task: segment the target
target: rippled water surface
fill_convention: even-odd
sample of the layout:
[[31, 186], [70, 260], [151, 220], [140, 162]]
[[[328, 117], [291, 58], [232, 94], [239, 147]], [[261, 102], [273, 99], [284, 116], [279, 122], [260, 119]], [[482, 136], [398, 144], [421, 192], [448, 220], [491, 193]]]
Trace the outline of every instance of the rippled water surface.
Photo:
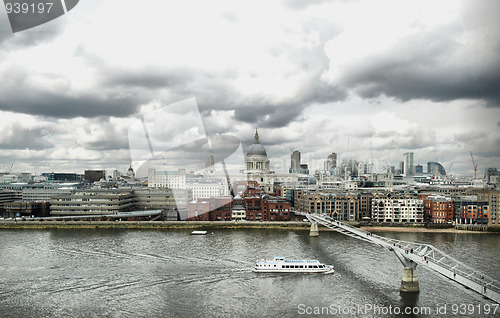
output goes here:
[[[423, 268], [418, 268], [421, 292], [415, 297], [400, 296], [399, 288], [403, 267], [391, 251], [333, 232], [321, 232], [320, 238], [310, 238], [307, 231], [269, 230], [217, 230], [214, 235], [190, 236], [189, 231], [87, 230], [52, 230], [48, 231], [0, 231], [0, 317], [283, 317], [306, 316], [306, 312], [323, 309], [324, 316], [333, 316], [332, 308], [364, 308], [368, 305], [384, 308], [415, 305], [434, 308], [444, 303], [448, 310], [439, 317], [457, 317], [450, 312], [453, 304], [480, 304], [480, 296]], [[385, 233], [380, 234], [402, 240], [428, 242], [500, 281], [500, 235], [482, 234]], [[297, 274], [255, 273], [250, 270], [256, 260], [277, 255], [300, 259], [317, 259], [326, 264], [333, 264], [336, 270], [334, 274]], [[381, 312], [353, 312], [340, 316], [377, 317], [382, 316], [391, 317], [400, 315]], [[403, 317], [433, 317], [437, 314], [416, 314]], [[499, 309], [496, 314], [485, 317], [500, 317]], [[477, 311], [471, 316], [480, 317]]]

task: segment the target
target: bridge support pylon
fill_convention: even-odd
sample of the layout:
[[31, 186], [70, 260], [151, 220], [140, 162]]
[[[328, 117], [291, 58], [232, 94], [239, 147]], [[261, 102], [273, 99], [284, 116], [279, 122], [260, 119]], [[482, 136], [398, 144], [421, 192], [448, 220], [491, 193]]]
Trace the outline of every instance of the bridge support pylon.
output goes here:
[[412, 267], [404, 267], [403, 278], [402, 278], [400, 291], [403, 292], [414, 293], [418, 293], [419, 291], [419, 286], [417, 274], [416, 267], [410, 268]]
[[309, 236], [312, 237], [318, 237], [319, 235], [318, 224], [313, 222], [311, 222], [311, 224]]
[[416, 293], [420, 292], [419, 291], [419, 286], [416, 268], [417, 264], [410, 259], [405, 257], [402, 253], [396, 250], [392, 250], [398, 258], [400, 260], [404, 267], [403, 277], [401, 283], [400, 292]]

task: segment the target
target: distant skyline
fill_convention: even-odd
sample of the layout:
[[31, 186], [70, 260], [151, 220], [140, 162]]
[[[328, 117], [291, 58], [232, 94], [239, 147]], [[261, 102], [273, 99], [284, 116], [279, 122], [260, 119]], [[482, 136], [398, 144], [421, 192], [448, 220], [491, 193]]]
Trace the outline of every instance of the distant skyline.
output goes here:
[[12, 34], [4, 6], [0, 11], [0, 172], [7, 171], [14, 162], [13, 171], [38, 173], [47, 172], [82, 172], [87, 169], [126, 170], [131, 161], [127, 133], [132, 123], [153, 109], [194, 97], [200, 109], [207, 134], [233, 135], [241, 139], [244, 154], [253, 142], [255, 128], [259, 129], [260, 141], [267, 151], [272, 171], [287, 172], [290, 165], [290, 155], [295, 150], [300, 150], [302, 162], [309, 164], [310, 171], [321, 170], [329, 154], [335, 152], [340, 160], [376, 161], [379, 170], [386, 165], [398, 166], [405, 152], [414, 152], [414, 165], [436, 160], [454, 175], [473, 176], [472, 152], [481, 178], [486, 167], [500, 167], [500, 88], [500, 2], [494, 0], [476, 1], [398, 1], [294, 0], [237, 2], [231, 1], [102, 1], [81, 1], [64, 16], [38, 27]]

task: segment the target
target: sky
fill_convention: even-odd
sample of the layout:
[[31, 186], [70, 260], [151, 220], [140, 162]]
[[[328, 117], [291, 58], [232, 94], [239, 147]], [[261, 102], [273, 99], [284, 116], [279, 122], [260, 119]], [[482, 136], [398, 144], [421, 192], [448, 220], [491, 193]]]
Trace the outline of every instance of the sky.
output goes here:
[[473, 1], [297, 0], [245, 1], [83, 0], [64, 16], [34, 28], [13, 34], [3, 5], [0, 10], [0, 171], [29, 172], [82, 172], [87, 169], [126, 170], [135, 157], [130, 148], [130, 128], [162, 108], [163, 117], [155, 117], [166, 129], [157, 139], [167, 142], [177, 138], [166, 128], [176, 126], [175, 131], [189, 132], [193, 125], [168, 114], [169, 105], [189, 100], [198, 107], [203, 128], [197, 135], [238, 137], [241, 142], [241, 151], [246, 152], [252, 144], [256, 128], [270, 160], [272, 169], [280, 173], [288, 170], [292, 151], [299, 150], [311, 170], [321, 169], [329, 153], [336, 152], [339, 158], [374, 163], [376, 172], [389, 165], [397, 166], [406, 152], [413, 152], [416, 165], [438, 160], [454, 176], [473, 176], [471, 150], [481, 177], [487, 167], [500, 167], [500, 2], [493, 0]]

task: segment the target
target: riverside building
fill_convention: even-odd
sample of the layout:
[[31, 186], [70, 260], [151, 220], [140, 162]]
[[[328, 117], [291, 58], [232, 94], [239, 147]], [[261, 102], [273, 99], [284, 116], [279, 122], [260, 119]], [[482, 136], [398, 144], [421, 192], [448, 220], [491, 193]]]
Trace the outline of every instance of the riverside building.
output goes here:
[[385, 197], [374, 197], [371, 204], [372, 210], [372, 220], [377, 222], [386, 223], [423, 223], [423, 200], [407, 197], [392, 198], [387, 196]]
[[133, 211], [135, 207], [134, 197], [132, 191], [108, 190], [93, 189], [91, 190], [87, 190], [77, 191], [73, 194], [59, 195], [50, 200], [51, 207], [50, 208], [50, 215], [57, 216], [65, 215], [69, 216], [86, 215], [99, 215], [116, 214], [119, 212], [124, 212]]

